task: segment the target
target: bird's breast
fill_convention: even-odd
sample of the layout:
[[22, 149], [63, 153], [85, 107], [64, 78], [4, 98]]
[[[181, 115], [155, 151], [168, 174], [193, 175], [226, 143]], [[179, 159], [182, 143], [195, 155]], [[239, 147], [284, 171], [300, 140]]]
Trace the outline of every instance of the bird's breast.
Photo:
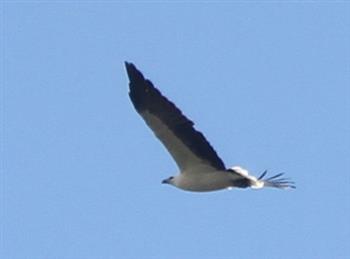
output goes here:
[[227, 172], [223, 171], [214, 171], [216, 172], [194, 173], [183, 173], [177, 176], [175, 180], [175, 186], [181, 189], [189, 191], [200, 192], [214, 191], [216, 190], [225, 189], [232, 186], [232, 180]]

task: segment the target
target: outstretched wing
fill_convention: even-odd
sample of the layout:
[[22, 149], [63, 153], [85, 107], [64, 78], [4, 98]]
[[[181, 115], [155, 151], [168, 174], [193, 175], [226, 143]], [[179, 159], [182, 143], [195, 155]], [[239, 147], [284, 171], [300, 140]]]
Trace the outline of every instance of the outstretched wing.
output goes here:
[[176, 162], [181, 171], [191, 171], [191, 168], [203, 165], [207, 168], [212, 166], [213, 170], [225, 170], [225, 166], [223, 162], [201, 132], [197, 131], [194, 127], [194, 123], [183, 115], [181, 111], [170, 101], [165, 97], [161, 93], [158, 89], [153, 86], [152, 82], [144, 78], [141, 72], [131, 63], [125, 62], [127, 73], [130, 81], [129, 85], [130, 89], [129, 95], [134, 106], [137, 111], [142, 117], [157, 137], [164, 145]]

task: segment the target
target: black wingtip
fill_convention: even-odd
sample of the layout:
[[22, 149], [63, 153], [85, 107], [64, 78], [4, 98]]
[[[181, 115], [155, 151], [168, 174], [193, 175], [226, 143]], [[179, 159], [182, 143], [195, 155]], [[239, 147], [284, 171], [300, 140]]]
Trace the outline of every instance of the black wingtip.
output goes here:
[[125, 67], [127, 68], [133, 66], [134, 66], [132, 62], [124, 61]]
[[146, 94], [147, 96], [147, 90], [150, 86], [151, 88], [151, 83], [146, 80], [143, 75], [136, 67], [133, 63], [125, 61], [125, 65], [127, 74], [129, 79], [129, 95], [134, 106], [137, 111], [139, 112], [143, 110], [145, 103], [148, 100]]
[[127, 73], [130, 79], [130, 76], [133, 70], [136, 70], [136, 68], [133, 64], [133, 63], [125, 61], [126, 62], [124, 62]]
[[145, 80], [145, 79], [143, 75], [136, 67], [133, 63], [125, 61], [125, 63], [124, 61], [126, 69], [130, 82], [131, 83], [139, 83]]

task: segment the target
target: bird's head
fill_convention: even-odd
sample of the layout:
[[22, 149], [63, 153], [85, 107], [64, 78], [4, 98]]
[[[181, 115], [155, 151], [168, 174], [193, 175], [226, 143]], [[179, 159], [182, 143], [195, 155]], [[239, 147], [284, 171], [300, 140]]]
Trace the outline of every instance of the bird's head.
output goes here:
[[168, 178], [163, 180], [162, 183], [163, 184], [169, 184], [174, 185], [174, 177], [172, 176]]

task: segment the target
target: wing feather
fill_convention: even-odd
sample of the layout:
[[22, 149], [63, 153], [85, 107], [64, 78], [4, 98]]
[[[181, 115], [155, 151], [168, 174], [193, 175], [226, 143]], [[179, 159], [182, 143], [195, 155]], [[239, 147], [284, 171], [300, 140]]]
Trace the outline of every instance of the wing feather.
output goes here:
[[185, 170], [191, 167], [195, 167], [200, 163], [206, 163], [214, 168], [218, 170], [225, 170], [225, 166], [223, 162], [201, 132], [197, 131], [194, 127], [194, 123], [185, 116], [174, 104], [161, 94], [159, 90], [153, 86], [152, 82], [145, 78], [139, 70], [131, 63], [125, 62], [126, 68], [130, 82], [130, 90], [129, 95], [135, 108], [155, 134], [164, 145], [172, 156], [181, 170]]

